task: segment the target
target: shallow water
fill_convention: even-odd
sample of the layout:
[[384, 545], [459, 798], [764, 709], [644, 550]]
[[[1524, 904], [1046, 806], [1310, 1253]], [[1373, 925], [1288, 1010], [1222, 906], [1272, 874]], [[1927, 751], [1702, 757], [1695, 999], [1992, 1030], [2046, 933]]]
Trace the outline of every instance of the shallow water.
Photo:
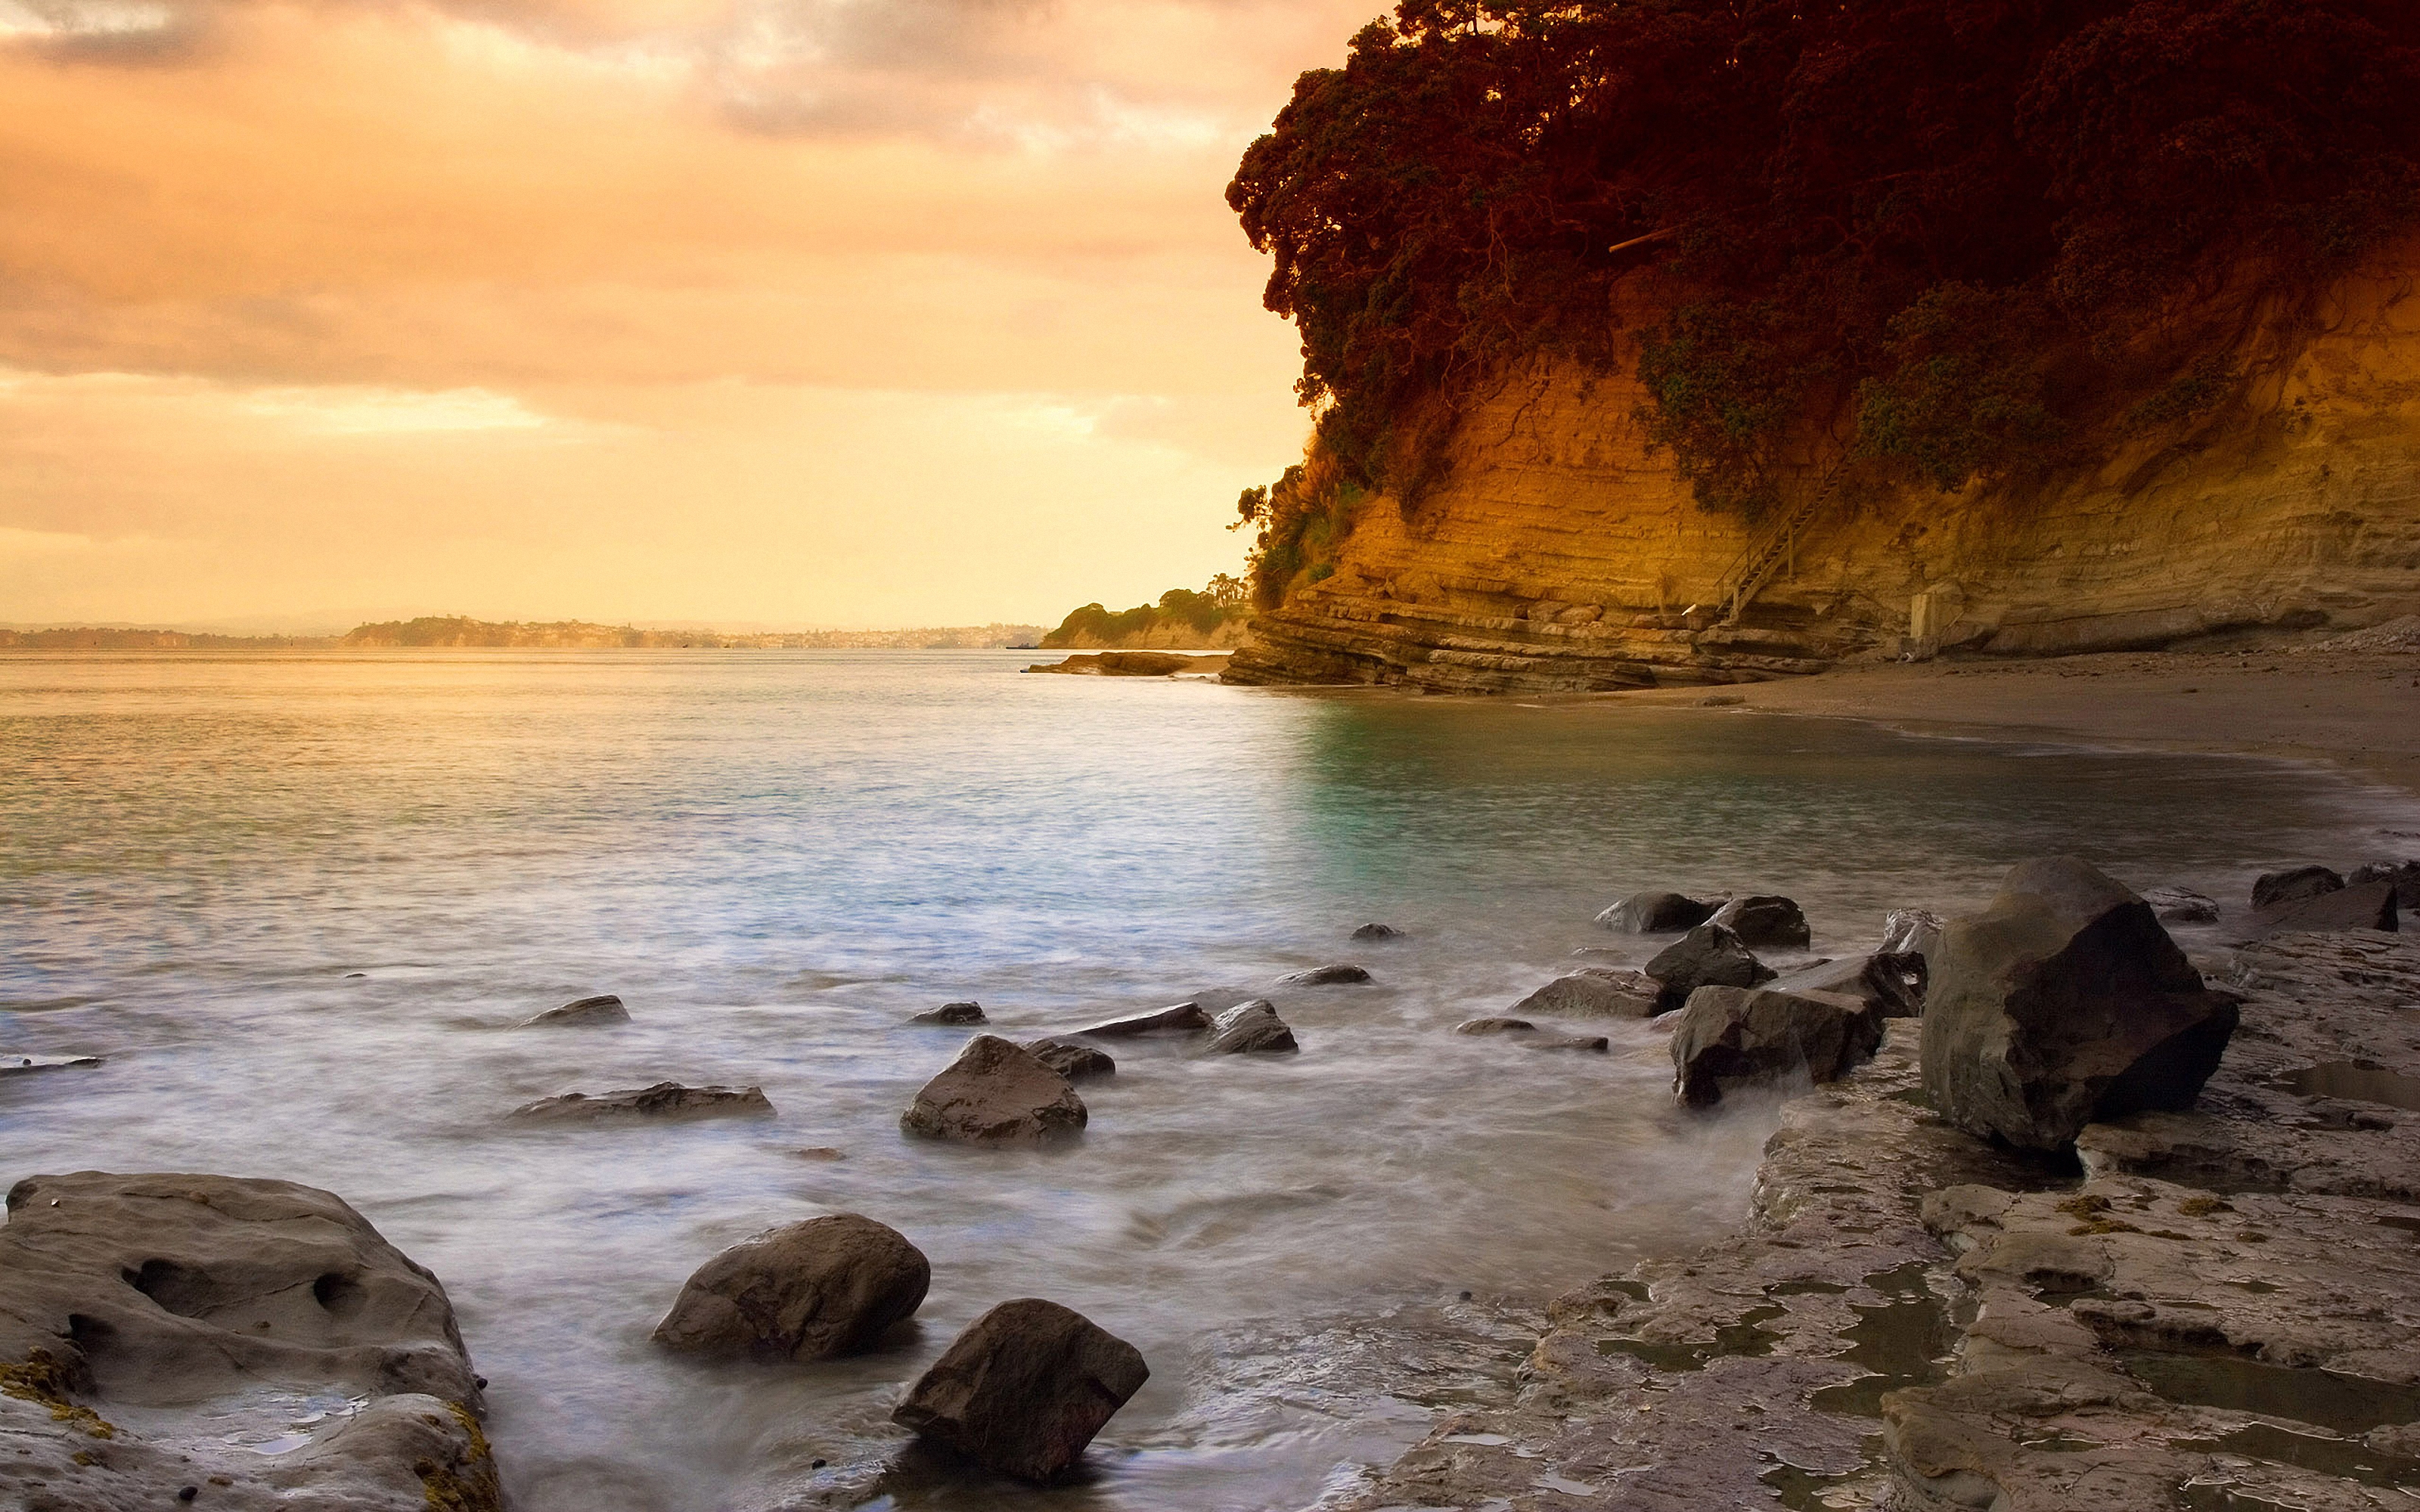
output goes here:
[[[337, 1190], [447, 1284], [491, 1395], [490, 1427], [522, 1512], [699, 1512], [867, 1482], [893, 1507], [1290, 1508], [1417, 1436], [1429, 1406], [1468, 1397], [1517, 1357], [1501, 1312], [1649, 1253], [1699, 1243], [1741, 1217], [1770, 1106], [1690, 1118], [1671, 1107], [1662, 1036], [1615, 1023], [1612, 1056], [1545, 1055], [1445, 1033], [1569, 966], [1574, 947], [1628, 945], [1589, 922], [1612, 898], [1643, 886], [1785, 891], [1806, 903], [1821, 952], [1869, 943], [1892, 905], [1972, 906], [2012, 859], [2054, 850], [2085, 853], [2137, 886], [2180, 883], [2234, 901], [2257, 869], [2385, 854], [2420, 816], [2403, 797], [2276, 764], [1915, 739], [1853, 724], [1600, 703], [1517, 704], [1021, 675], [1016, 653], [461, 653], [0, 656], [0, 1054], [107, 1056], [104, 1066], [0, 1076], [0, 1180], [67, 1168], [194, 1169], [289, 1178]], [[903, 1454], [882, 1421], [902, 1385], [984, 1307], [1019, 1294], [1064, 1301], [1139, 1345], [1155, 1378], [1100, 1438], [1082, 1484], [1027, 1493]], [[659, 1356], [645, 1336], [690, 1269], [768, 1225], [837, 1210], [862, 1211], [908, 1233], [936, 1267], [920, 1329], [878, 1355], [814, 1369], [694, 1365]], [[1118, 1044], [1119, 1075], [1083, 1088], [1094, 1121], [1072, 1151], [988, 1152], [904, 1141], [896, 1115], [966, 1036], [902, 1022], [946, 998], [979, 998], [1000, 1031], [1021, 1039], [1214, 990], [1273, 995], [1304, 1045], [1299, 1057], [1191, 1061], [1170, 1048]], [[658, 1128], [519, 1129], [500, 1115], [531, 1097], [664, 1080], [762, 1084], [779, 1119]], [[515, 1022], [574, 995], [620, 994], [636, 1022], [604, 1030], [514, 1030]], [[1280, 973], [1339, 959], [1370, 965], [1376, 986], [1273, 990]], [[1356, 947], [1348, 931], [1377, 918], [1410, 938]]]

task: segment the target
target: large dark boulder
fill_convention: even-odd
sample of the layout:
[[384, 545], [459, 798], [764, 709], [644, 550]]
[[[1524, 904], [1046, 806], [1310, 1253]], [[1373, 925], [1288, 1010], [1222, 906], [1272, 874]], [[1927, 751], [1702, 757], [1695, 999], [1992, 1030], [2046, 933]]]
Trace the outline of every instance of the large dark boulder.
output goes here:
[[1862, 999], [1838, 994], [1709, 986], [1691, 994], [1671, 1041], [1676, 1096], [1693, 1107], [1718, 1102], [1726, 1087], [1778, 1079], [1803, 1071], [1816, 1083], [1833, 1082], [1873, 1055], [1882, 1038], [1882, 1015]]
[[[25, 1178], [8, 1193], [8, 1221], [0, 1230], [0, 1506], [95, 1512], [178, 1507], [181, 1488], [203, 1484], [202, 1506], [420, 1512], [434, 1504], [488, 1512], [502, 1508], [493, 1458], [477, 1420], [482, 1395], [443, 1287], [335, 1195], [286, 1181], [181, 1174], [125, 1175], [89, 1172]], [[302, 1419], [302, 1402], [349, 1399], [352, 1406]], [[283, 1440], [273, 1455], [237, 1447]]]
[[1877, 952], [1819, 964], [1779, 975], [1765, 985], [1774, 992], [1842, 994], [1861, 1000], [1883, 1018], [1910, 1018], [1921, 1016], [1929, 970], [1923, 954]]
[[690, 1086], [667, 1081], [641, 1088], [588, 1093], [575, 1091], [535, 1101], [514, 1109], [509, 1117], [523, 1122], [592, 1122], [640, 1119], [678, 1120], [725, 1117], [771, 1118], [776, 1111], [759, 1087]]
[[2346, 886], [2345, 878], [2325, 866], [2311, 865], [2260, 875], [2253, 886], [2251, 901], [2255, 909], [2266, 909], [2335, 891]]
[[926, 1257], [896, 1230], [860, 1214], [840, 1213], [799, 1222], [763, 1234], [716, 1255], [691, 1276], [652, 1336], [658, 1344], [681, 1352], [809, 1361], [872, 1349], [890, 1327], [913, 1314], [927, 1293], [931, 1271]]
[[1534, 1013], [1546, 1016], [1647, 1017], [1656, 1012], [1657, 982], [1639, 972], [1608, 967], [1586, 967], [1550, 980], [1510, 1008], [1509, 1014]]
[[1214, 1023], [1211, 1038], [1202, 1052], [1206, 1055], [1254, 1053], [1294, 1053], [1299, 1048], [1290, 1028], [1278, 1015], [1273, 1004], [1264, 998], [1237, 1005], [1219, 1015]]
[[1077, 1462], [1094, 1435], [1150, 1377], [1140, 1351], [1071, 1309], [1039, 1298], [1001, 1303], [970, 1325], [914, 1385], [892, 1414], [894, 1421], [995, 1471], [1032, 1481], [1047, 1481]]
[[1089, 1112], [1070, 1083], [1016, 1044], [994, 1035], [979, 1035], [970, 1041], [954, 1062], [926, 1084], [901, 1118], [902, 1130], [910, 1135], [981, 1144], [1045, 1143], [1073, 1137], [1087, 1124]]
[[1670, 891], [1652, 890], [1633, 894], [1604, 910], [1594, 920], [1604, 927], [1622, 933], [1679, 933], [1707, 922], [1720, 903], [1701, 901]]
[[1089, 1037], [1125, 1038], [1202, 1033], [1211, 1027], [1212, 1018], [1196, 1001], [1187, 1001], [1152, 1013], [1105, 1022], [1075, 1032]]
[[2358, 930], [2399, 931], [2397, 885], [2388, 880], [2376, 880], [2287, 903], [2258, 912], [2254, 928], [2258, 935], [2290, 933]]
[[630, 1023], [630, 1016], [623, 1000], [614, 995], [597, 995], [581, 998], [537, 1014], [522, 1023], [522, 1027], [562, 1027], [611, 1026]]
[[1114, 1074], [1116, 1062], [1110, 1056], [1095, 1047], [1068, 1039], [1045, 1038], [1029, 1042], [1024, 1048], [1040, 1062], [1071, 1082]]
[[1650, 960], [1644, 973], [1658, 983], [1657, 1011], [1667, 1011], [1683, 1007], [1693, 991], [1705, 986], [1751, 987], [1771, 980], [1777, 974], [1761, 964], [1728, 928], [1709, 923], [1696, 926], [1683, 938]]
[[1921, 1072], [1934, 1109], [1962, 1128], [2025, 1149], [2064, 1149], [2086, 1123], [2143, 1110], [2188, 1108], [2217, 1063], [2239, 1019], [2234, 998], [2210, 990], [2141, 899], [2079, 858], [2027, 860], [2012, 870], [1986, 912], [1951, 922], [1934, 965], [1923, 1022]]
[[1802, 908], [1792, 899], [1776, 895], [1754, 895], [1725, 902], [1706, 921], [1730, 929], [1750, 949], [1807, 949], [1812, 936]]

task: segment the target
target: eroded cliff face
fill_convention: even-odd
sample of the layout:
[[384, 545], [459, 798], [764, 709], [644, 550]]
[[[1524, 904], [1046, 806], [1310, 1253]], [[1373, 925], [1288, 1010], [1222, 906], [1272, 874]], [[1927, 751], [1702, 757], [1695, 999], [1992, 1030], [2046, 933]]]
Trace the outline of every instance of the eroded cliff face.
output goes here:
[[[1262, 614], [1227, 674], [1232, 681], [1402, 683], [1445, 691], [1550, 691], [1744, 681], [1815, 670], [1842, 659], [1929, 653], [2036, 655], [2157, 646], [2245, 626], [2361, 625], [2420, 609], [2420, 241], [2333, 289], [2313, 331], [2255, 332], [2237, 352], [2245, 392], [2190, 431], [2144, 436], [2085, 474], [2032, 488], [1974, 486], [1957, 495], [1916, 486], [1837, 495], [1805, 528], [1793, 558], [1731, 625], [1715, 605], [1727, 573], [1764, 530], [1698, 506], [1668, 455], [1649, 455], [1636, 412], [1644, 394], [1635, 378], [1543, 360], [1511, 376], [1471, 409], [1454, 436], [1449, 476], [1412, 510], [1384, 494], [1365, 502], [1326, 579], [1295, 587], [1280, 609]], [[1817, 490], [1838, 457], [1808, 456], [1790, 487]]]

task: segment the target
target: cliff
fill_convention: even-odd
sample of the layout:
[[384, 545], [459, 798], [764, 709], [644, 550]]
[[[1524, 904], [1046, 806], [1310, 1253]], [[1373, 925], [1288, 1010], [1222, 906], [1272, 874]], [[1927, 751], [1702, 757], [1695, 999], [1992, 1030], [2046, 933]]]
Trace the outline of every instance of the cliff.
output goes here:
[[1826, 492], [1841, 449], [1818, 441], [1804, 450], [1784, 497], [1816, 501], [1787, 563], [1731, 625], [1715, 604], [1737, 560], [1775, 528], [1699, 507], [1668, 455], [1652, 454], [1643, 435], [1635, 356], [1607, 372], [1542, 357], [1506, 374], [1466, 410], [1447, 447], [1448, 471], [1414, 508], [1385, 493], [1363, 500], [1318, 581], [1300, 575], [1279, 608], [1262, 614], [1226, 675], [1231, 681], [1397, 683], [1446, 691], [1559, 691], [1754, 680], [1906, 652], [2030, 656], [2166, 645], [2247, 627], [2360, 626], [2420, 610], [2420, 242], [2405, 242], [2331, 287], [2313, 324], [2254, 329], [2232, 354], [2248, 378], [2234, 400], [2190, 424], [2135, 436], [2091, 467], [2041, 482], [1942, 493], [1918, 484]]
[[1162, 594], [1157, 602], [1113, 612], [1095, 601], [1071, 611], [1056, 628], [1040, 638], [1040, 648], [1089, 651], [1110, 650], [1229, 650], [1245, 644], [1250, 621], [1244, 584], [1221, 574], [1201, 592], [1174, 588]]

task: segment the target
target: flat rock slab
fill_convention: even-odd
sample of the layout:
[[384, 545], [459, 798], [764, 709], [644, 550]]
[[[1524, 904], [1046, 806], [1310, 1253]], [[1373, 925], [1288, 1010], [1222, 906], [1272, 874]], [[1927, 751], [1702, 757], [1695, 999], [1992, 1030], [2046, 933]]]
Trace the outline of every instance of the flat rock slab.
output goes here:
[[664, 1081], [644, 1088], [615, 1090], [597, 1093], [572, 1092], [537, 1100], [514, 1109], [509, 1117], [521, 1122], [566, 1123], [634, 1119], [674, 1120], [726, 1117], [771, 1118], [776, 1111], [759, 1087], [690, 1086]]
[[1037, 1482], [1050, 1480], [1075, 1464], [1096, 1433], [1148, 1379], [1149, 1369], [1138, 1350], [1070, 1309], [1038, 1298], [1001, 1303], [972, 1323], [917, 1382], [892, 1415], [902, 1425], [1001, 1473]]
[[2277, 933], [2360, 930], [2392, 933], [2399, 932], [2399, 905], [2395, 883], [2381, 880], [2344, 887], [2264, 909], [2254, 916], [2255, 937]]
[[[27, 1178], [11, 1189], [0, 1243], [0, 1504], [49, 1512], [104, 1512], [177, 1506], [181, 1487], [204, 1486], [209, 1506], [327, 1512], [421, 1512], [430, 1504], [489, 1512], [502, 1508], [493, 1459], [476, 1418], [481, 1394], [442, 1287], [334, 1195], [292, 1183], [197, 1175], [81, 1174]], [[305, 1396], [352, 1401], [355, 1408], [303, 1424], [289, 1403]], [[280, 1437], [299, 1439], [291, 1452], [268, 1458], [239, 1445]], [[137, 1409], [141, 1430], [112, 1421], [112, 1413]]]
[[891, 1327], [912, 1315], [927, 1294], [931, 1267], [923, 1253], [896, 1230], [860, 1214], [841, 1213], [807, 1220], [767, 1232], [721, 1253], [693, 1273], [652, 1336], [659, 1345], [679, 1352], [810, 1361], [872, 1349]]
[[104, 1057], [94, 1056], [0, 1056], [0, 1076], [35, 1073], [66, 1069], [88, 1069], [104, 1065]]
[[970, 1041], [954, 1062], [926, 1084], [901, 1118], [902, 1130], [910, 1135], [976, 1144], [1025, 1144], [1056, 1142], [1077, 1136], [1088, 1122], [1088, 1109], [1068, 1081], [1018, 1045], [993, 1035], [980, 1035]]
[[1782, 974], [1764, 985], [1770, 991], [1839, 994], [1859, 998], [1881, 1016], [1894, 1018], [1921, 1016], [1929, 971], [1926, 957], [1917, 951], [1874, 953], [1818, 964]]
[[1187, 1001], [1150, 1013], [1105, 1022], [1075, 1032], [1089, 1037], [1110, 1038], [1130, 1038], [1147, 1036], [1200, 1034], [1210, 1030], [1213, 1018], [1196, 1002]]
[[1656, 1013], [1659, 983], [1638, 971], [1607, 967], [1585, 967], [1550, 980], [1509, 1008], [1511, 1016], [1532, 1012], [1543, 1016], [1646, 1018]]
[[597, 995], [581, 998], [544, 1011], [522, 1022], [521, 1027], [578, 1027], [619, 1025], [630, 1022], [630, 1016], [623, 1000], [614, 995]]

